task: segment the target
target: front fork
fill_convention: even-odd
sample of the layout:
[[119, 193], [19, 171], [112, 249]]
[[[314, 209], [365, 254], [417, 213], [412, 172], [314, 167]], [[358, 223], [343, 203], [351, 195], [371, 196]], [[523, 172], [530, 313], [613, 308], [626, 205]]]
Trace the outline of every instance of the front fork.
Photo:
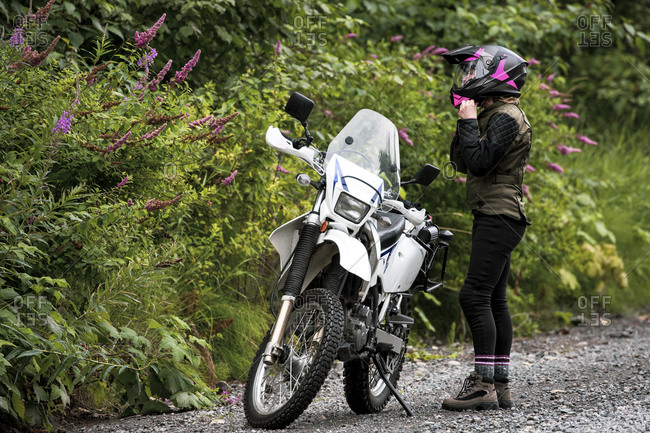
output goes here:
[[283, 353], [282, 340], [296, 297], [300, 294], [320, 231], [320, 221], [318, 209], [324, 197], [324, 190], [320, 189], [314, 207], [305, 219], [303, 228], [296, 246], [292, 263], [287, 275], [280, 309], [269, 340], [263, 355], [263, 362], [267, 365], [273, 365]]

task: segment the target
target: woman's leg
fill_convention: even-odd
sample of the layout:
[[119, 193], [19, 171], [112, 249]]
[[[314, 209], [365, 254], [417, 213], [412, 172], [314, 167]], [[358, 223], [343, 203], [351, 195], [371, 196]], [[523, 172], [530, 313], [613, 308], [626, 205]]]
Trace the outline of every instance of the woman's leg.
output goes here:
[[[512, 337], [512, 324], [508, 324], [510, 316], [505, 303], [505, 291], [510, 261], [510, 254], [520, 241], [525, 229], [525, 224], [497, 215], [478, 215], [474, 219], [470, 260], [467, 277], [459, 295], [460, 303], [471, 330], [475, 353], [475, 371], [484, 377], [494, 376], [494, 357], [499, 333], [504, 333], [499, 341], [500, 347], [505, 345], [504, 341]], [[497, 305], [497, 316], [493, 316], [493, 294]], [[510, 336], [506, 329], [510, 326]]]
[[510, 256], [501, 274], [501, 276], [493, 292], [491, 302], [492, 314], [494, 319], [496, 331], [494, 376], [502, 378], [507, 378], [509, 373], [509, 358], [513, 334], [513, 330], [511, 316], [508, 308], [506, 294], [507, 283], [510, 269]]

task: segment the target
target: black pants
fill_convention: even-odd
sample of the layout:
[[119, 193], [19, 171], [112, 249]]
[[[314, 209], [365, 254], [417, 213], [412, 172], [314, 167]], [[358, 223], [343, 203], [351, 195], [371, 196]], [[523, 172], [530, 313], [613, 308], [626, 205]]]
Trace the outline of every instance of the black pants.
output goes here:
[[459, 300], [465, 316], [468, 320], [473, 339], [475, 355], [510, 355], [513, 333], [512, 323], [506, 300], [506, 289], [510, 266], [510, 255], [523, 237], [526, 227], [525, 222], [499, 215], [487, 215], [475, 213], [472, 234], [472, 243], [469, 267], [466, 279], [460, 291]]

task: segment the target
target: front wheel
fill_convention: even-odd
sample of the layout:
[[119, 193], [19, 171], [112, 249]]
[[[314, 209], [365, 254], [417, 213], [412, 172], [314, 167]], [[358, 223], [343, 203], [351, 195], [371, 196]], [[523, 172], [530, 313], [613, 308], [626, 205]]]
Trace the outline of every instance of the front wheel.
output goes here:
[[[362, 358], [349, 361], [344, 363], [344, 386], [345, 396], [349, 406], [356, 414], [366, 414], [377, 413], [383, 410], [391, 396], [391, 392], [382, 379], [373, 359]], [[401, 352], [397, 354], [390, 351], [378, 354], [382, 359], [387, 371], [387, 376], [393, 386], [397, 386], [405, 356], [408, 339], [409, 329], [408, 325], [394, 324], [385, 321], [380, 327], [384, 330], [398, 337], [403, 340], [403, 347]], [[400, 312], [408, 317], [410, 310], [410, 304], [408, 298], [404, 298], [401, 303]]]
[[272, 365], [265, 365], [261, 358], [270, 337], [270, 332], [262, 342], [250, 370], [244, 397], [244, 406], [246, 418], [251, 426], [273, 429], [286, 427], [304, 411], [316, 395], [327, 376], [335, 359], [342, 336], [343, 326], [343, 315], [341, 303], [335, 295], [326, 290], [316, 288], [307, 291], [297, 298], [283, 337], [283, 354], [277, 362]]

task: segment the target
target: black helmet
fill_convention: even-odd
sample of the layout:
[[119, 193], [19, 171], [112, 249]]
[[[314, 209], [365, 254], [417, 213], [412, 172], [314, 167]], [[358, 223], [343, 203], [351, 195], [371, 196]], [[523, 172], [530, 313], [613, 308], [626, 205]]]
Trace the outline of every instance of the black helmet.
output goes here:
[[489, 97], [508, 96], [520, 97], [520, 89], [524, 86], [528, 62], [512, 51], [497, 45], [489, 45], [475, 46], [467, 45], [467, 46], [446, 52], [442, 55], [449, 64], [459, 64], [451, 91], [451, 102], [456, 108], [465, 100], [472, 99], [479, 103]]

